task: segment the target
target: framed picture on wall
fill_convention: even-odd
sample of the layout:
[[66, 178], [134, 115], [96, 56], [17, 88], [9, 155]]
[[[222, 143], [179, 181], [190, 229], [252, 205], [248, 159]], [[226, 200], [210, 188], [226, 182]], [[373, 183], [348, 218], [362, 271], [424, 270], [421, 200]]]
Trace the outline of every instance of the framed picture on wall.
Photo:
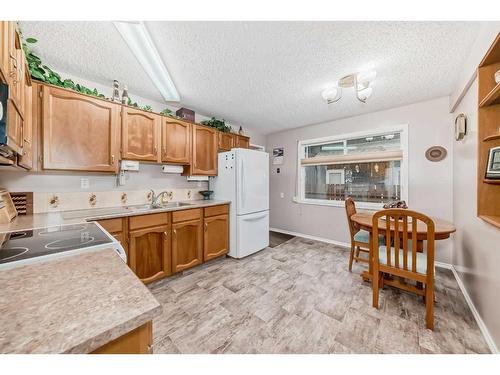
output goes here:
[[489, 152], [488, 162], [486, 170], [486, 178], [491, 179], [500, 179], [500, 145], [499, 147], [491, 148]]

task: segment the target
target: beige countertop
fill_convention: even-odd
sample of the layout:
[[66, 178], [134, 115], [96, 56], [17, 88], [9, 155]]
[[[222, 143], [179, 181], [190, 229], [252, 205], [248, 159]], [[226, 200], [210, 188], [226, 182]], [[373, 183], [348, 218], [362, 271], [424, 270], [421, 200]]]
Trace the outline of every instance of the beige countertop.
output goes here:
[[146, 205], [103, 208], [43, 213], [28, 215], [21, 215], [15, 218], [12, 222], [5, 224], [0, 224], [0, 232], [4, 232], [59, 225], [80, 223], [86, 221], [93, 221], [97, 220], [121, 217], [141, 215], [190, 209], [197, 208], [201, 208], [230, 203], [230, 201], [216, 200], [192, 200], [179, 203], [186, 204], [178, 207], [165, 207], [152, 209], [148, 208], [140, 209]]
[[161, 313], [161, 306], [145, 286], [123, 262], [114, 250], [104, 249], [0, 271], [0, 353], [86, 353], [94, 350], [151, 320]]

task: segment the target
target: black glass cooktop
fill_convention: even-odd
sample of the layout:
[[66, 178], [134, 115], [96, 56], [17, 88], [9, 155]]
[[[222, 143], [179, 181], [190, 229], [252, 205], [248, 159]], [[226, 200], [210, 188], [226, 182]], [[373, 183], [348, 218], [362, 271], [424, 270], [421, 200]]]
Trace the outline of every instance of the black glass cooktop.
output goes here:
[[0, 264], [6, 263], [73, 250], [104, 244], [110, 244], [114, 241], [95, 223], [83, 223], [81, 224], [57, 226], [30, 230], [0, 233]]

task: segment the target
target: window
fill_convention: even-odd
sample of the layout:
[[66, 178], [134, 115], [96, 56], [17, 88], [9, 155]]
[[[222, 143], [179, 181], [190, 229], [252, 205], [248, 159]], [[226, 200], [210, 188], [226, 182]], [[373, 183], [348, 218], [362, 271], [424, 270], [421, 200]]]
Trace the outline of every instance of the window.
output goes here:
[[303, 203], [334, 205], [342, 205], [346, 197], [351, 196], [361, 207], [370, 208], [377, 208], [390, 201], [399, 200], [407, 200], [406, 164], [406, 125], [395, 128], [299, 142], [299, 178], [299, 201]]

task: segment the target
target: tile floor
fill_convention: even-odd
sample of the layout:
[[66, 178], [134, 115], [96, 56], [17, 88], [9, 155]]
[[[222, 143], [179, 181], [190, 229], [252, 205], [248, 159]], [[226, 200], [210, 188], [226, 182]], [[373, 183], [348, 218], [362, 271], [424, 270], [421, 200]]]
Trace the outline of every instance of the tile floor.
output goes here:
[[436, 280], [435, 331], [426, 330], [424, 321], [425, 309], [422, 300], [413, 295], [389, 288], [381, 291], [379, 311], [371, 307], [371, 286], [361, 281], [359, 274], [364, 266], [356, 263], [351, 274], [347, 271], [348, 250], [329, 244], [295, 237], [274, 248], [268, 248], [247, 258], [239, 260], [225, 258], [213, 261], [177, 276], [151, 284], [150, 289], [163, 306], [163, 314], [153, 321], [154, 353], [489, 353], [488, 348], [450, 270], [437, 269]]

